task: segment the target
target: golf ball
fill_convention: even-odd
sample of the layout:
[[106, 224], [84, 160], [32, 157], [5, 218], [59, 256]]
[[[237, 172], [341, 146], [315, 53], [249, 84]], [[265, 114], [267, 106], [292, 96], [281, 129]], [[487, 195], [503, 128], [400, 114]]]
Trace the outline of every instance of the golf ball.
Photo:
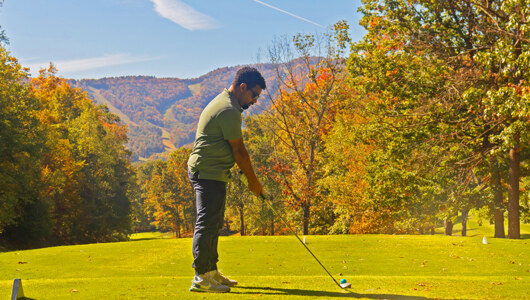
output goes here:
[[344, 278], [340, 280], [340, 283], [343, 284], [347, 282], [346, 279], [344, 279]]

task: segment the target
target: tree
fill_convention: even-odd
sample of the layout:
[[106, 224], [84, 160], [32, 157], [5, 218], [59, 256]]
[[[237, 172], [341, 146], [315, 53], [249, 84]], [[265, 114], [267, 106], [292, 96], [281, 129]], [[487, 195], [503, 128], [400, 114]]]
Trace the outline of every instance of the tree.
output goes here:
[[[272, 104], [271, 109], [265, 112], [268, 120], [264, 122], [274, 137], [278, 156], [282, 156], [284, 166], [281, 167], [286, 194], [293, 207], [299, 207], [302, 211], [303, 234], [308, 234], [311, 217], [311, 207], [317, 203], [319, 196], [315, 188], [315, 181], [323, 175], [320, 169], [321, 156], [323, 149], [323, 137], [330, 129], [336, 109], [343, 99], [341, 89], [345, 77], [343, 52], [348, 40], [347, 31], [348, 27], [345, 22], [340, 22], [335, 25], [335, 34], [326, 34], [320, 37], [309, 35], [297, 35], [290, 41], [277, 41], [269, 51], [271, 61], [276, 67], [275, 71], [278, 82], [277, 93], [269, 96]], [[297, 60], [293, 55], [294, 51], [297, 55]]]
[[[528, 52], [528, 33], [524, 24], [528, 14], [526, 1], [464, 1], [366, 1], [362, 10], [365, 15], [362, 22], [369, 32], [363, 41], [354, 48], [350, 70], [354, 74], [363, 74], [365, 90], [378, 91], [381, 101], [381, 115], [387, 115], [390, 125], [400, 129], [417, 128], [416, 133], [423, 132], [425, 141], [435, 149], [457, 149], [461, 156], [441, 155], [442, 161], [451, 162], [450, 168], [478, 168], [492, 161], [493, 156], [502, 161], [505, 153], [512, 152], [511, 177], [511, 199], [517, 198], [518, 188], [519, 145], [528, 145], [520, 142], [520, 136], [526, 136], [529, 129], [528, 116], [527, 83], [528, 65], [524, 63]], [[519, 224], [514, 212], [517, 205], [513, 204], [510, 209], [512, 215], [510, 224]]]
[[154, 169], [155, 165], [158, 161], [151, 160], [153, 161], [148, 161], [138, 164], [135, 169], [136, 179], [136, 184], [132, 187], [134, 187], [131, 197], [133, 216], [133, 230], [137, 232], [147, 232], [156, 230], [156, 227], [150, 223], [148, 214], [144, 211], [145, 195], [145, 189], [150, 179]]
[[330, 229], [330, 233], [360, 233], [375, 232], [384, 226], [380, 218], [380, 214], [372, 210], [365, 205], [365, 192], [367, 188], [366, 171], [367, 157], [372, 151], [372, 146], [362, 142], [359, 133], [367, 121], [361, 116], [357, 101], [361, 98], [352, 93], [349, 104], [336, 116], [332, 130], [324, 137], [325, 147], [325, 165], [323, 166], [325, 174], [318, 185], [328, 191], [326, 196], [333, 205], [332, 209], [335, 216], [334, 224]]
[[188, 233], [192, 231], [196, 218], [195, 213], [196, 209], [195, 204], [195, 199], [192, 187], [187, 176], [187, 160], [191, 150], [183, 147], [171, 153], [169, 161], [157, 161], [154, 165], [150, 177], [145, 183], [143, 188], [144, 192], [144, 210], [153, 222], [156, 227], [161, 230], [169, 230], [175, 233], [176, 236], [180, 238], [183, 231]]
[[43, 164], [43, 179], [46, 186], [45, 197], [50, 204], [55, 237], [59, 243], [71, 243], [122, 240], [130, 230], [130, 216], [129, 187], [133, 184], [132, 169], [130, 162], [130, 152], [123, 146], [127, 142], [126, 127], [120, 124], [119, 118], [109, 112], [108, 108], [95, 105], [85, 92], [78, 88], [72, 88], [65, 79], [55, 76], [55, 69], [52, 64], [48, 70], [41, 70], [39, 77], [31, 80], [32, 93], [38, 98], [42, 106], [40, 121], [46, 133], [47, 143], [47, 150]]
[[[238, 179], [240, 175], [237, 169], [231, 169], [232, 180], [227, 185], [227, 190], [226, 205], [227, 209], [225, 213], [225, 218], [228, 224], [235, 223], [235, 225], [239, 227], [239, 231], [241, 236], [249, 235], [250, 233], [249, 227], [253, 227], [246, 222], [246, 219], [250, 220], [254, 220], [254, 215], [250, 208], [254, 205], [253, 197], [246, 186]], [[235, 209], [235, 216], [229, 212]]]
[[[45, 208], [46, 204], [40, 196], [42, 186], [40, 178], [40, 171], [44, 141], [43, 133], [38, 125], [39, 102], [32, 94], [28, 86], [22, 83], [28, 80], [28, 75], [15, 58], [10, 56], [4, 47], [0, 44], [0, 116], [0, 176], [0, 234], [4, 239], [13, 240], [9, 238], [17, 234], [9, 234], [17, 227], [27, 221], [27, 229], [32, 231], [26, 233], [29, 238], [41, 239], [41, 234], [49, 234], [49, 227], [45, 217], [38, 210], [30, 209], [34, 204]], [[32, 225], [39, 226], [32, 229]]]
[[[282, 232], [282, 224], [277, 224], [277, 221], [273, 213], [264, 201], [250, 193], [248, 189], [237, 179], [241, 176], [235, 168], [232, 172], [232, 179], [228, 186], [227, 203], [227, 219], [237, 226], [239, 225], [241, 235], [259, 234], [264, 235], [268, 234], [273, 235], [278, 232]], [[281, 183], [278, 182], [279, 176], [273, 169], [277, 162], [274, 152], [274, 146], [271, 142], [272, 138], [266, 127], [263, 126], [264, 118], [262, 115], [252, 115], [244, 119], [244, 124], [243, 137], [257, 175], [264, 188], [265, 193], [276, 210], [283, 213], [284, 209], [283, 203], [280, 198], [282, 190]]]
[[[175, 197], [179, 200], [181, 215], [181, 220], [178, 225], [178, 229], [183, 228], [185, 232], [191, 232], [193, 231], [196, 219], [196, 211], [195, 192], [189, 180], [187, 170], [188, 170], [187, 163], [191, 150], [190, 148], [179, 148], [178, 150], [171, 152], [168, 171], [174, 179], [175, 187]], [[178, 235], [180, 238], [180, 233]]]

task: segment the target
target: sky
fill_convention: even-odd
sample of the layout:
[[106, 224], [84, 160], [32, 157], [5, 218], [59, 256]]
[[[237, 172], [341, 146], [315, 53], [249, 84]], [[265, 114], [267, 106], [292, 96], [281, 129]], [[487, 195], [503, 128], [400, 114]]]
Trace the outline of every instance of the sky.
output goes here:
[[9, 40], [7, 49], [24, 67], [29, 67], [33, 76], [38, 75], [38, 70], [52, 62], [57, 67], [59, 76], [75, 79], [89, 79], [133, 75], [142, 75], [160, 77], [195, 78], [221, 67], [267, 62], [267, 52], [276, 39], [297, 34], [320, 34], [326, 32], [339, 20], [346, 20], [350, 27], [350, 35], [355, 42], [364, 36], [364, 30], [358, 23], [362, 15], [357, 11], [361, 0], [89, 0], [5, 0], [0, 10], [0, 25]]

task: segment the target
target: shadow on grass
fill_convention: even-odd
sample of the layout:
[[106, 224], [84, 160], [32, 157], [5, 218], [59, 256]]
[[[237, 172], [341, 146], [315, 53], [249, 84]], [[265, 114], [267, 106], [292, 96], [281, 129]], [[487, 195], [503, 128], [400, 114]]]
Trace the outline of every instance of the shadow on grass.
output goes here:
[[128, 240], [128, 242], [146, 241], [161, 239], [160, 237], [149, 237], [147, 238], [137, 238]]
[[[172, 235], [160, 235], [158, 236], [145, 237], [135, 238], [131, 238], [128, 240], [129, 242], [144, 241], [158, 240], [165, 239], [179, 239]], [[181, 239], [188, 238], [186, 237], [182, 237]]]
[[[355, 298], [383, 299], [404, 300], [428, 300], [434, 298], [430, 298], [415, 296], [398, 295], [388, 294], [366, 294], [356, 293], [346, 289], [344, 292], [333, 292], [313, 290], [292, 289], [284, 288], [259, 287], [241, 286], [237, 286], [232, 288], [231, 293], [236, 294], [244, 294], [267, 295], [290, 295], [315, 297], [332, 297]], [[241, 289], [246, 291], [238, 291]]]

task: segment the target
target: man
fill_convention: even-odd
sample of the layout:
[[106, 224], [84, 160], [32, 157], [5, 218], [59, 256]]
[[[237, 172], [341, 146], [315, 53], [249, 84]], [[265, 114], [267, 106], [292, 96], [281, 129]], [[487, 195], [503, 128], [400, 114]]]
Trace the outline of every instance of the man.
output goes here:
[[217, 270], [218, 255], [217, 249], [219, 232], [223, 225], [226, 196], [226, 185], [230, 177], [230, 170], [236, 162], [248, 180], [250, 190], [257, 195], [262, 194], [262, 187], [253, 170], [249, 155], [243, 142], [241, 128], [241, 113], [256, 102], [266, 85], [263, 77], [256, 69], [249, 67], [242, 67], [237, 73], [230, 87], [222, 92], [207, 105], [201, 114], [199, 121], [193, 150], [188, 161], [188, 173], [192, 184], [196, 192], [197, 218], [193, 239], [193, 251], [194, 261], [192, 265], [196, 273], [189, 291], [222, 292], [230, 292], [230, 287], [236, 285], [237, 281], [228, 279]]

